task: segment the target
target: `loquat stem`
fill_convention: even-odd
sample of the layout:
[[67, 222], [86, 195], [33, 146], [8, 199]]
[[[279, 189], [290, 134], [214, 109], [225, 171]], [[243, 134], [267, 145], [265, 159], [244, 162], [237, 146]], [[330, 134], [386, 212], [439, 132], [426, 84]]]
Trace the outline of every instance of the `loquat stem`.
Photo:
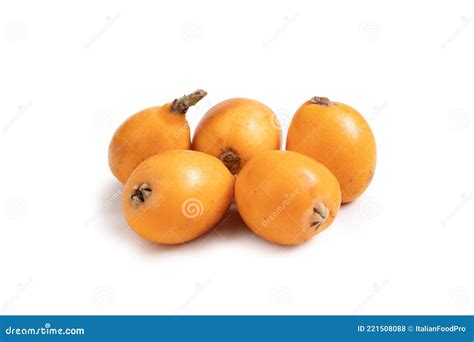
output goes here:
[[188, 95], [184, 95], [183, 97], [174, 100], [171, 105], [171, 111], [176, 113], [185, 114], [189, 108], [197, 103], [203, 98], [207, 95], [207, 92], [203, 90], [199, 89]]

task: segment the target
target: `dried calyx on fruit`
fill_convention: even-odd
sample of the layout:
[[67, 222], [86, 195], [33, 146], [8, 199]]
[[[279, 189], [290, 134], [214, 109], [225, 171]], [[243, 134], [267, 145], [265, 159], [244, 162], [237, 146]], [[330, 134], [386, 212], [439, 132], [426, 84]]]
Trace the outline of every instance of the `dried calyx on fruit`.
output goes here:
[[327, 97], [322, 97], [314, 96], [310, 101], [311, 103], [316, 104], [322, 105], [328, 107], [336, 104], [338, 103], [330, 101]]
[[133, 189], [131, 197], [131, 202], [132, 206], [136, 209], [143, 203], [151, 196], [153, 190], [152, 189], [148, 184], [144, 183], [144, 184], [134, 186]]
[[241, 167], [241, 158], [238, 153], [234, 149], [230, 148], [226, 148], [219, 156], [219, 158], [224, 164], [232, 174], [237, 174]]
[[326, 207], [323, 203], [320, 203], [313, 207], [313, 219], [310, 225], [312, 227], [317, 230], [322, 224], [324, 224], [327, 219], [329, 215], [328, 211]]

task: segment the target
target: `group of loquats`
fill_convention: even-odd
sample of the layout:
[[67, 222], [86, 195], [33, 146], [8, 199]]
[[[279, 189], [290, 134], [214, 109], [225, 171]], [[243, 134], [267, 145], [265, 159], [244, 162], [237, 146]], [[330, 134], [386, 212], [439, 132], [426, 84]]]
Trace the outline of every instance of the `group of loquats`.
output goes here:
[[264, 239], [278, 244], [295, 245], [303, 243], [332, 224], [342, 203], [349, 203], [361, 195], [372, 180], [376, 164], [376, 147], [373, 132], [359, 112], [347, 105], [321, 97], [314, 97], [304, 103], [293, 116], [287, 135], [286, 150], [281, 150], [281, 128], [277, 117], [269, 107], [255, 100], [243, 98], [234, 98], [218, 103], [205, 114], [197, 127], [192, 140], [186, 117], [187, 110], [208, 94], [201, 89], [168, 103], [146, 109], [128, 118], [115, 132], [109, 147], [109, 164], [112, 172], [121, 183], [125, 184], [122, 201], [125, 218], [132, 229], [145, 239], [161, 244], [179, 244], [195, 239], [217, 224], [224, 217], [234, 198], [242, 219], [251, 230]]

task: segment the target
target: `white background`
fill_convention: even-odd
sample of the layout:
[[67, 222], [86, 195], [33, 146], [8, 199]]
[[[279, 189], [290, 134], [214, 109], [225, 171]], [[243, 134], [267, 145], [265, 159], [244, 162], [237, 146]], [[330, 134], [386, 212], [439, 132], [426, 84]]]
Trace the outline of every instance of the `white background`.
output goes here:
[[[471, 1], [426, 2], [334, 1], [97, 1], [72, 3], [61, 1], [3, 1], [0, 6], [0, 314], [473, 314], [474, 304], [473, 144], [474, 7]], [[172, 247], [154, 245], [141, 239], [127, 227], [120, 208], [120, 185], [110, 173], [107, 162], [107, 146], [116, 127], [130, 115], [146, 107], [162, 104], [199, 87], [210, 94], [187, 114], [192, 128], [209, 107], [231, 96], [255, 97], [275, 110], [285, 129], [298, 106], [315, 94], [356, 107], [370, 122], [378, 143], [378, 165], [372, 185], [364, 195], [351, 205], [344, 206], [332, 227], [301, 247], [286, 248], [270, 244], [251, 234], [234, 211], [217, 230], [189, 244]]]

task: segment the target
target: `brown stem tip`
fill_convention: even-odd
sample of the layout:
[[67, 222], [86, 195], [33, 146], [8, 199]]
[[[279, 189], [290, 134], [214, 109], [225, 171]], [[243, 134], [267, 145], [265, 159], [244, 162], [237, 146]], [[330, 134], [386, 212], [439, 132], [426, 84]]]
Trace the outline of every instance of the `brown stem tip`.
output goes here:
[[136, 185], [133, 187], [133, 191], [131, 197], [131, 201], [132, 207], [136, 209], [150, 197], [152, 193], [152, 189], [151, 188], [148, 184], [145, 183], [140, 185]]
[[327, 219], [329, 215], [329, 214], [328, 210], [324, 204], [320, 203], [313, 207], [313, 220], [310, 225], [310, 226], [315, 228], [316, 231]]
[[236, 174], [240, 170], [241, 158], [237, 152], [233, 149], [231, 148], [227, 148], [219, 155], [219, 159], [222, 161], [232, 174]]
[[335, 104], [335, 103], [331, 101], [326, 97], [320, 97], [316, 96], [310, 99], [311, 103], [316, 104], [322, 105], [328, 107]]
[[183, 97], [174, 100], [171, 105], [171, 111], [174, 112], [185, 114], [189, 108], [197, 103], [203, 98], [207, 95], [207, 92], [203, 90], [199, 89], [188, 95], [184, 95]]

